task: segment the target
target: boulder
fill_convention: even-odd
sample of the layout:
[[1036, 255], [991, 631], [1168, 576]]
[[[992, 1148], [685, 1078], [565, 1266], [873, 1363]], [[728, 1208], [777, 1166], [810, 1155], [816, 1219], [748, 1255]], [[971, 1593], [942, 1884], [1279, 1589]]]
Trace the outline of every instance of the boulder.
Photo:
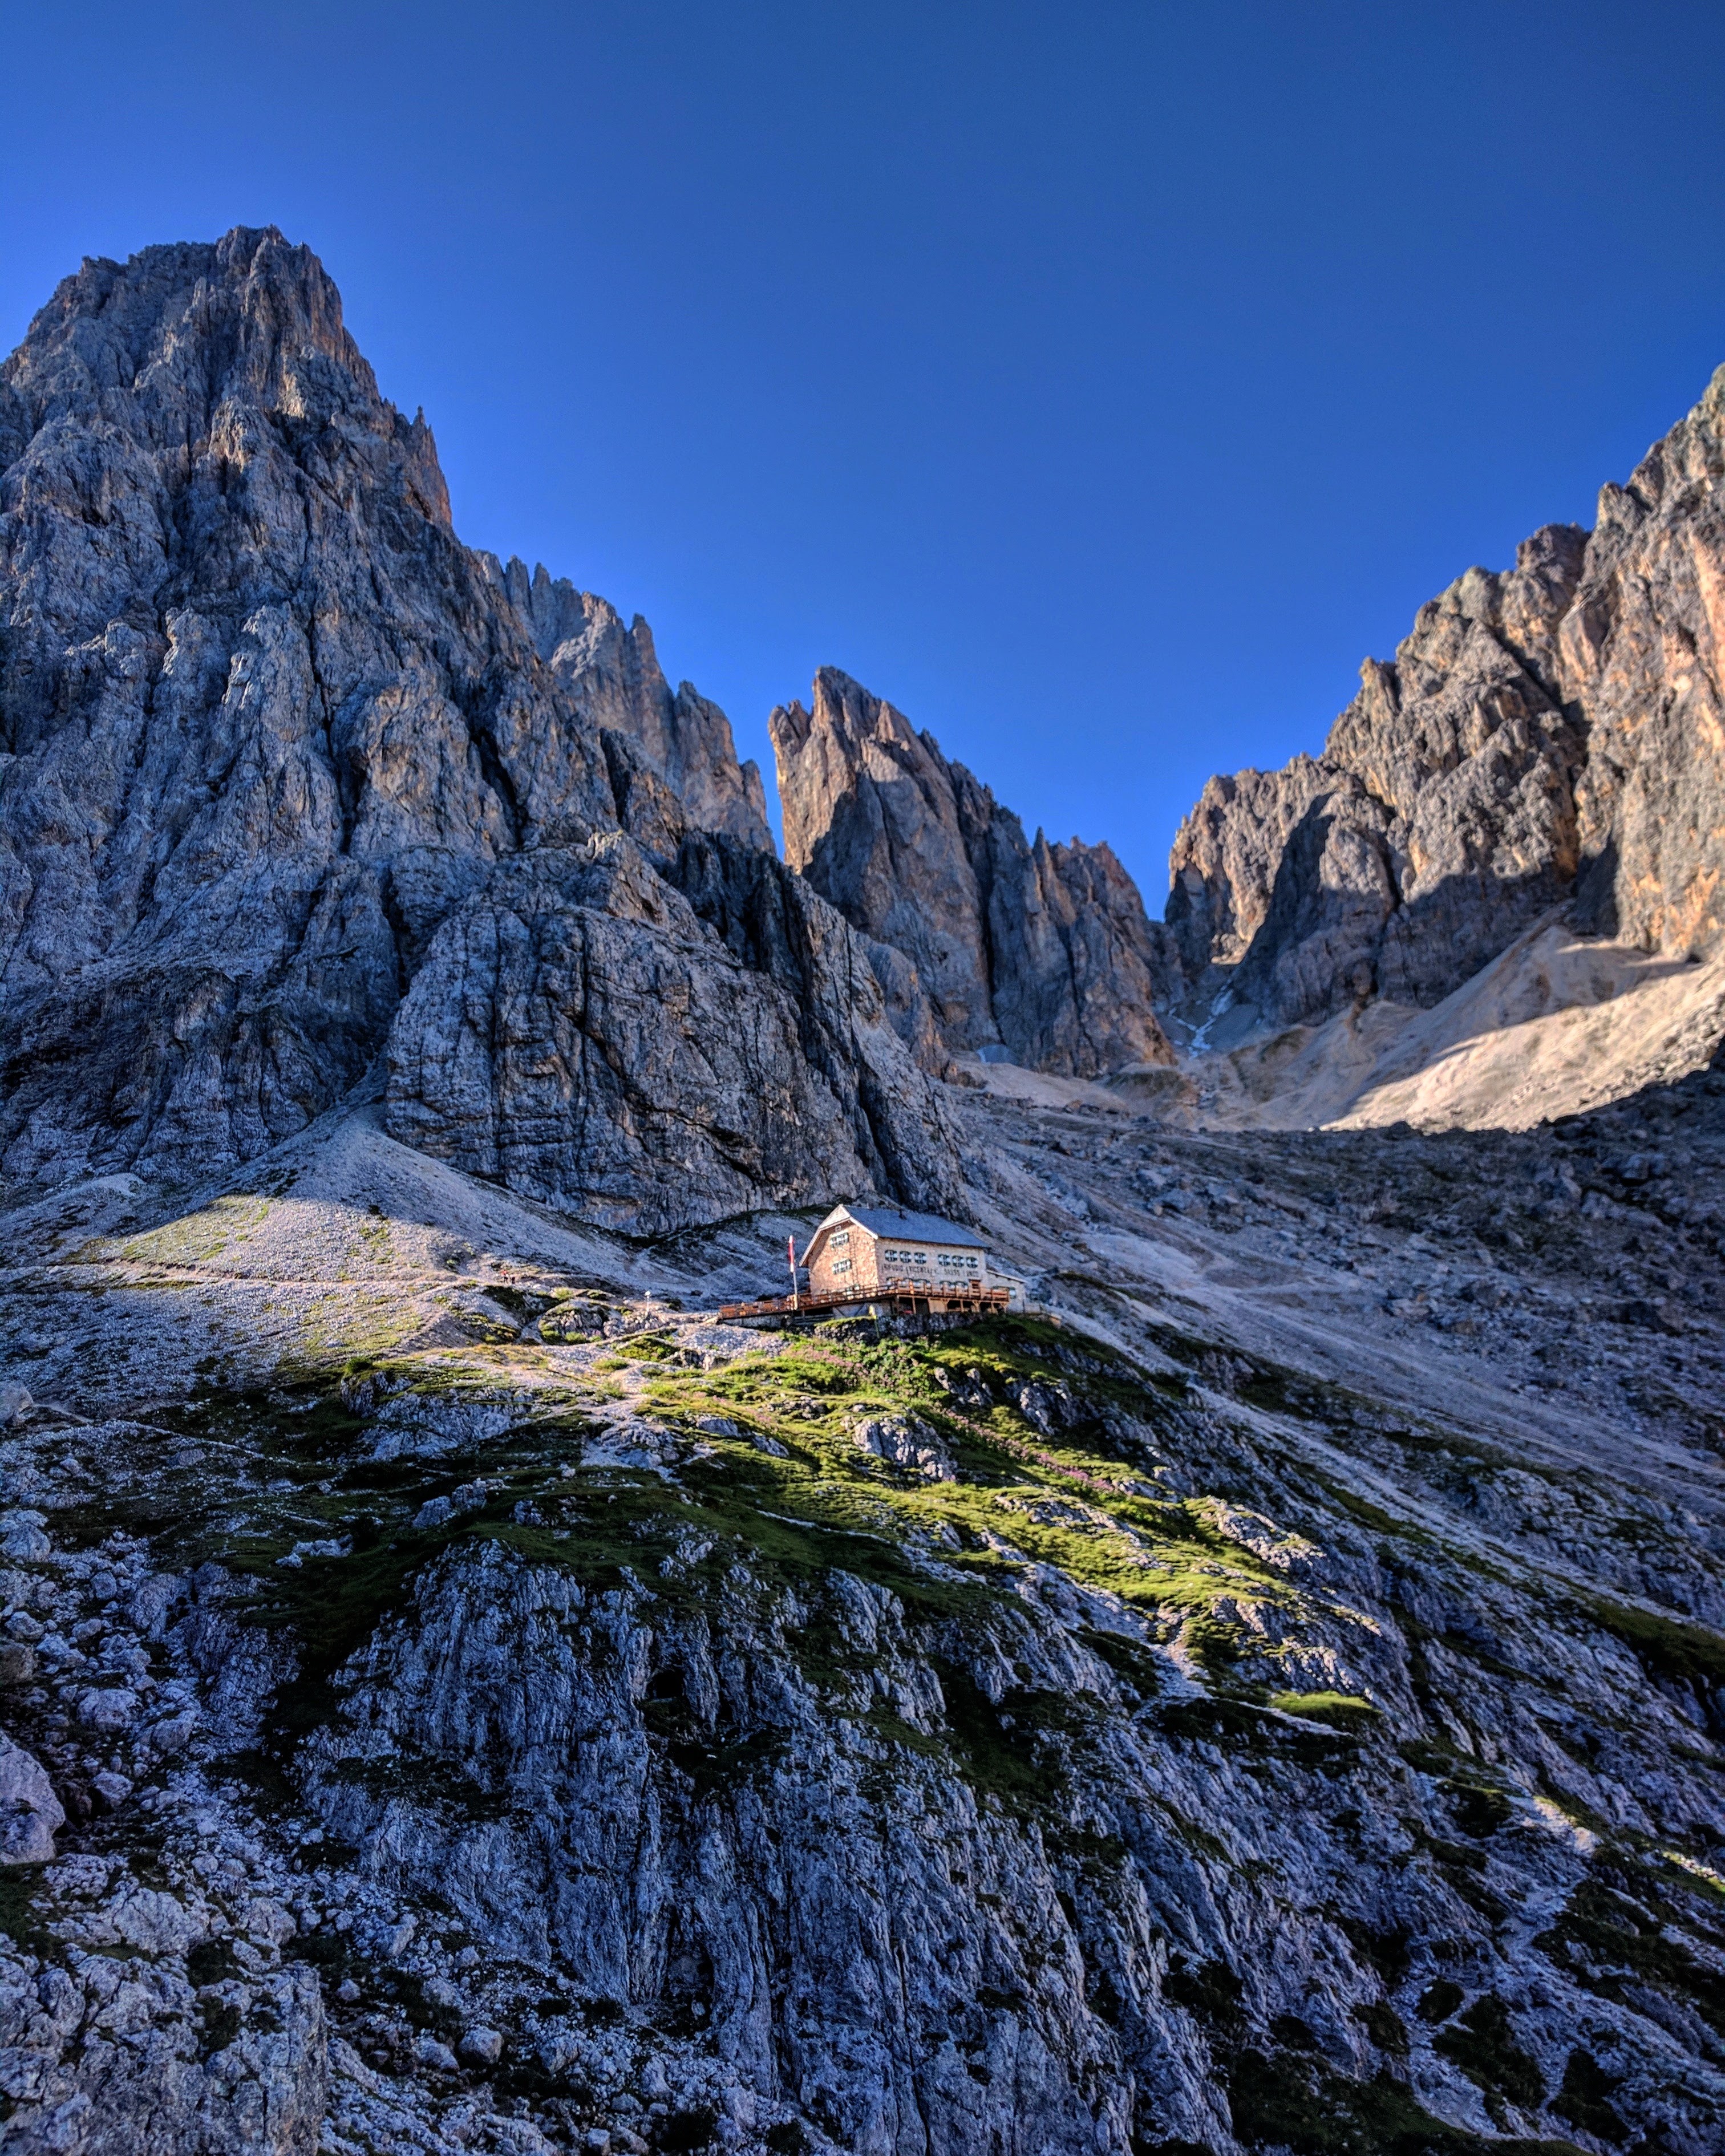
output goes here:
[[16, 1866], [51, 1862], [55, 1854], [54, 1835], [64, 1822], [64, 1815], [47, 1773], [33, 1755], [0, 1732], [0, 1866]]
[[470, 2065], [485, 2066], [495, 2064], [502, 2054], [504, 2041], [501, 2032], [489, 2026], [477, 2025], [465, 2030], [458, 2047], [459, 2056]]
[[956, 1479], [957, 1469], [947, 1446], [934, 1427], [917, 1416], [909, 1415], [867, 1419], [858, 1425], [854, 1435], [859, 1447], [885, 1462], [932, 1481], [951, 1481]]

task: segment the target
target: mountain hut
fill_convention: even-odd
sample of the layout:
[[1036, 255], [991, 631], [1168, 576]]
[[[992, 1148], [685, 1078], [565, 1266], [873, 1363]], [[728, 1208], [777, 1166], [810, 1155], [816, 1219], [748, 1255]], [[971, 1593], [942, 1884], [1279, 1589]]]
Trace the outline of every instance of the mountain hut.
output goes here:
[[986, 1243], [973, 1229], [932, 1216], [898, 1208], [840, 1204], [821, 1222], [799, 1259], [808, 1275], [808, 1295], [812, 1301], [906, 1298], [932, 1312], [1006, 1301], [1009, 1281], [991, 1277]]

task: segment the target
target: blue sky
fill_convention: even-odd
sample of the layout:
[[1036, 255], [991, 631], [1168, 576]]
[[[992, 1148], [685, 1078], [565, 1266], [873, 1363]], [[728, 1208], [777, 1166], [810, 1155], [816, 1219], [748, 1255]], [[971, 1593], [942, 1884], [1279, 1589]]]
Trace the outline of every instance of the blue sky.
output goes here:
[[1389, 656], [1423, 598], [1547, 520], [1590, 521], [1598, 484], [1624, 475], [1725, 361], [1725, 10], [1717, 6], [960, 4], [379, 5], [44, 7], [0, 0], [10, 92], [0, 201], [0, 346], [82, 257], [271, 221], [324, 257], [386, 393], [433, 422], [464, 537], [548, 566], [651, 619], [666, 669], [718, 699], [768, 770], [765, 713], [832, 661], [892, 700], [1051, 834], [1110, 839], [1159, 912], [1170, 837], [1209, 773], [1317, 750], [1366, 654]]

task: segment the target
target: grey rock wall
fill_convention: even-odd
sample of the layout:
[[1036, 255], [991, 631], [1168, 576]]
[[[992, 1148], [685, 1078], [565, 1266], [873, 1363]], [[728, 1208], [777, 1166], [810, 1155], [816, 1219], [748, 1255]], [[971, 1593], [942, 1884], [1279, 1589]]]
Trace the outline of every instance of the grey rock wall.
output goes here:
[[1522, 547], [1516, 570], [1501, 577], [1475, 569], [1424, 608], [1393, 664], [1366, 663], [1359, 694], [1337, 721], [1321, 758], [1297, 757], [1281, 772], [1213, 779], [1174, 841], [1167, 917], [1191, 975], [1213, 963], [1234, 968], [1235, 992], [1278, 1020], [1320, 1016], [1378, 993], [1421, 1005], [1438, 1001], [1572, 890], [1579, 858], [1574, 783], [1584, 757], [1584, 736], [1550, 670], [1556, 624], [1577, 587], [1584, 536], [1572, 527], [1548, 527]]
[[1107, 847], [1026, 842], [1021, 822], [965, 768], [947, 762], [933, 738], [834, 668], [817, 673], [809, 709], [793, 702], [771, 715], [788, 860], [863, 933], [910, 958], [927, 994], [943, 1041], [953, 1051], [1004, 1046], [1015, 1062], [1082, 1077], [1171, 1055], [1151, 1007], [1158, 988], [1158, 944], [1133, 884]]
[[1625, 486], [1604, 486], [1576, 593], [1558, 629], [1557, 664], [1561, 690], [1584, 714], [1589, 752], [1577, 790], [1584, 911], [1593, 923], [1671, 953], [1712, 954], [1725, 935], [1725, 367], [1719, 368], [1696, 408], [1650, 451]]
[[[957, 1184], [957, 1154], [935, 1098], [891, 1027], [865, 949], [840, 919], [761, 850], [716, 838], [692, 842], [680, 865], [696, 903], [655, 874], [631, 839], [619, 832], [573, 850], [543, 848], [503, 864], [443, 923], [391, 1029], [388, 1126], [395, 1137], [457, 1166], [608, 1227], [644, 1235], [773, 1204], [815, 1204], [845, 1189], [889, 1187], [932, 1204]], [[736, 934], [739, 885], [764, 917]]]
[[[757, 772], [737, 766], [725, 716], [688, 686], [670, 692], [644, 623], [627, 629], [604, 602], [459, 544], [429, 429], [388, 405], [341, 322], [340, 296], [313, 255], [270, 230], [237, 230], [214, 244], [160, 247], [67, 279], [0, 372], [0, 1173], [31, 1183], [118, 1168], [186, 1181], [246, 1159], [295, 1132], [387, 1064], [396, 1127], [592, 1217], [706, 1218], [793, 1190], [824, 1204], [904, 1168], [904, 1197], [932, 1202], [947, 1156], [924, 1075], [886, 1045], [867, 952], [835, 919], [820, 932], [819, 995], [849, 977], [868, 983], [843, 1024], [821, 1022], [819, 1066], [805, 1063], [804, 972], [782, 983], [736, 957], [657, 875], [705, 825], [773, 860]], [[651, 1132], [678, 1121], [713, 1141], [663, 1158], [677, 1172], [637, 1204], [619, 1195], [658, 1144], [629, 1120], [652, 1068]], [[568, 866], [590, 840], [623, 831], [635, 841], [620, 916]], [[460, 1015], [525, 992], [570, 998], [494, 1040]], [[630, 998], [661, 968], [685, 998], [637, 1027]], [[554, 1039], [575, 1059], [558, 1076], [523, 1059]], [[582, 1124], [578, 1141], [555, 1129], [561, 1085]], [[526, 920], [532, 955], [517, 979], [509, 938]], [[901, 984], [895, 1015], [915, 1035], [915, 983]]]

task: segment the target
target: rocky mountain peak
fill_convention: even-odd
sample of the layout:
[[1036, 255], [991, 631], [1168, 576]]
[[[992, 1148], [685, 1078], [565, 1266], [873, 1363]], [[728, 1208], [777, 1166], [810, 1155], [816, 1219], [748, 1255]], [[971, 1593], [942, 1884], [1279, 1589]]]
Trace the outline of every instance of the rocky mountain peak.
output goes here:
[[[314, 255], [268, 229], [90, 264], [65, 283], [0, 374], [0, 1154], [9, 1177], [47, 1185], [90, 1169], [203, 1176], [268, 1150], [367, 1084], [384, 1088], [386, 1120], [426, 1148], [613, 1219], [618, 1182], [659, 1186], [644, 1218], [663, 1227], [774, 1196], [829, 1201], [872, 1183], [910, 1199], [937, 1197], [954, 1165], [937, 1105], [887, 1018], [865, 955], [828, 909], [786, 902], [797, 933], [731, 945], [675, 887], [691, 841], [711, 831], [726, 885], [755, 883], [768, 912], [776, 876], [757, 773], [737, 767], [726, 717], [690, 686], [669, 690], [645, 627], [567, 584], [466, 549], [454, 536], [429, 429], [389, 406], [341, 323], [339, 295]], [[626, 832], [634, 844], [629, 875], [594, 870], [587, 850]], [[614, 1070], [658, 1073], [651, 1100], [611, 1086]]]
[[1443, 1000], [1553, 909], [1568, 905], [1577, 926], [1683, 956], [1707, 957], [1725, 939], [1717, 895], [1725, 879], [1725, 369], [1692, 413], [1650, 451], [1625, 486], [1604, 489], [1595, 530], [1549, 525], [1522, 544], [1510, 572], [1472, 569], [1420, 611], [1392, 663], [1365, 662], [1359, 693], [1337, 720], [1321, 756], [1211, 782], [1175, 839], [1167, 918], [1203, 1003], [1231, 996], [1238, 1024], [1319, 1019], [1378, 998], [1419, 1008]]
[[1715, 370], [1697, 404], [1660, 440], [1653, 444], [1624, 486], [1607, 481], [1599, 490], [1597, 526], [1602, 531], [1616, 521], [1633, 522], [1640, 516], [1678, 503], [1692, 511], [1702, 508], [1711, 491], [1725, 475], [1725, 363]]
[[863, 933], [912, 960], [950, 1050], [1001, 1054], [1034, 1068], [1085, 1077], [1172, 1055], [1152, 1009], [1164, 957], [1133, 883], [1108, 849], [1026, 841], [1020, 820], [964, 767], [947, 761], [934, 737], [834, 667], [816, 674], [809, 706], [782, 706], [770, 716], [788, 860]]
[[0, 368], [0, 451], [17, 450], [62, 419], [81, 423], [95, 410], [112, 419], [143, 447], [189, 456], [208, 444], [240, 465], [247, 454], [244, 413], [253, 409], [316, 435], [332, 469], [354, 460], [354, 451], [398, 458], [418, 508], [445, 528], [451, 523], [447, 490], [423, 414], [408, 422], [379, 395], [373, 373], [345, 327], [339, 292], [316, 255], [270, 228], [236, 228], [213, 244], [182, 243], [146, 249], [124, 264], [88, 258], [33, 320], [22, 346]]
[[66, 395], [136, 387], [141, 374], [197, 345], [216, 366], [220, 387], [233, 388], [244, 380], [255, 401], [279, 408], [292, 362], [311, 351], [360, 376], [375, 397], [375, 381], [345, 328], [339, 292], [316, 255], [271, 227], [234, 228], [214, 243], [178, 243], [146, 248], [124, 263], [88, 256], [33, 319], [19, 351], [1, 369], [9, 378], [58, 367]]
[[673, 693], [660, 665], [650, 628], [638, 613], [627, 627], [611, 603], [536, 566], [531, 576], [518, 558], [498, 572], [504, 588], [530, 630], [535, 648], [591, 723], [626, 735], [653, 771], [670, 786], [696, 826], [729, 834], [747, 844], [776, 850], [767, 815], [764, 789], [757, 764], [737, 760], [730, 721], [723, 711], [685, 680]]
[[[898, 769], [913, 776], [925, 798], [941, 790], [933, 775], [938, 748], [889, 702], [877, 697], [836, 666], [822, 666], [814, 675], [809, 709], [796, 701], [774, 710], [768, 721], [778, 765], [785, 826], [786, 858], [793, 866], [806, 871], [828, 837], [839, 801], [853, 788], [856, 774], [872, 767], [884, 778]], [[793, 771], [799, 783], [788, 787], [785, 778]]]

